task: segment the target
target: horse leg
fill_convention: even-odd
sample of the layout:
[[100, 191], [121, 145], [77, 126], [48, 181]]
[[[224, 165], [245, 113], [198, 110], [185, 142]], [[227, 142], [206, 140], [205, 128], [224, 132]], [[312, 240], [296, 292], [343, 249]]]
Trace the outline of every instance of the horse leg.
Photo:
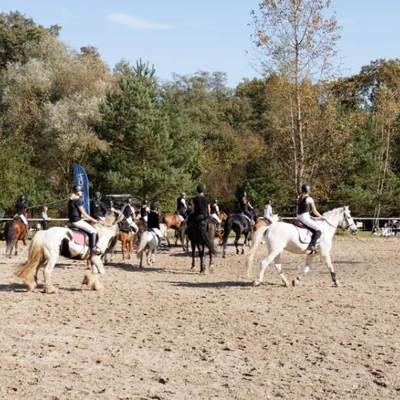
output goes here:
[[17, 256], [18, 254], [18, 238], [16, 238], [16, 241], [15, 239], [13, 246], [14, 244], [14, 255]]
[[331, 261], [330, 254], [328, 253], [322, 255], [325, 263], [329, 269], [330, 271], [331, 277], [334, 284], [334, 286], [339, 287], [340, 285], [339, 281], [336, 276], [336, 273], [334, 269], [333, 265]]
[[[254, 281], [253, 282], [253, 286], [258, 286], [262, 283], [264, 279], [264, 275], [266, 270], [270, 263], [276, 259], [280, 254], [281, 253], [276, 252], [272, 252], [274, 253], [271, 253], [262, 261], [260, 270], [259, 279]], [[278, 263], [279, 265], [279, 261], [278, 259]]]
[[245, 246], [250, 246], [250, 244], [249, 233], [245, 233], [244, 236], [245, 236], [241, 254], [243, 255], [245, 252]]
[[210, 251], [209, 250], [209, 255], [210, 259], [209, 266], [210, 273], [213, 273], [214, 271], [213, 256], [212, 252]]
[[191, 270], [194, 270], [195, 266], [195, 255], [196, 247], [193, 241], [191, 241], [192, 257], [192, 263]]
[[53, 286], [51, 277], [53, 269], [56, 263], [57, 259], [57, 254], [54, 252], [50, 253], [49, 251], [47, 264], [45, 265], [44, 272], [44, 293], [49, 294], [58, 293], [58, 288], [57, 288]]
[[82, 284], [87, 285], [93, 290], [100, 290], [104, 288], [104, 286], [100, 283], [99, 278], [100, 275], [104, 275], [105, 271], [104, 266], [102, 262], [101, 257], [97, 256], [92, 256], [90, 260], [91, 262], [91, 274], [87, 273], [85, 275]]
[[289, 282], [283, 272], [281, 266], [282, 266], [281, 255], [280, 253], [279, 255], [275, 257], [274, 261], [274, 265], [278, 272], [285, 287], [286, 285], [286, 287], [290, 286]]
[[238, 245], [240, 238], [240, 234], [238, 231], [238, 234], [237, 232], [234, 240], [234, 244], [236, 248], [236, 254], [239, 254], [239, 250]]
[[313, 255], [307, 255], [306, 260], [305, 266], [303, 270], [303, 271], [300, 272], [292, 282], [292, 285], [295, 286], [299, 285], [300, 282], [303, 277], [307, 274], [308, 274], [311, 268], [312, 263], [315, 258], [315, 256]]
[[204, 260], [205, 246], [199, 244], [198, 247], [199, 254], [200, 260], [200, 273], [205, 275], [206, 271]]

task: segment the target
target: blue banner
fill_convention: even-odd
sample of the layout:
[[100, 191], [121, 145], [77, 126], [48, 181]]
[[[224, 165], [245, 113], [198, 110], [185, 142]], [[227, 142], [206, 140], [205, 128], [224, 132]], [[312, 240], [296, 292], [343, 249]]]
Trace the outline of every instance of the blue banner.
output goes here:
[[73, 164], [74, 185], [78, 185], [82, 186], [83, 190], [83, 198], [84, 208], [86, 212], [86, 213], [90, 215], [89, 196], [89, 184], [86, 172], [85, 171], [81, 166], [77, 164]]

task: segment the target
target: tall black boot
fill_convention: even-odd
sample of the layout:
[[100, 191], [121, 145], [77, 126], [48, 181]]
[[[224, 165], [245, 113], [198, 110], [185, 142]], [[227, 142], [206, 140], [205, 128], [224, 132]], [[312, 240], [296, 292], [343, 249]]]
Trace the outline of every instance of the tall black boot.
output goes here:
[[320, 237], [322, 233], [319, 229], [318, 231], [314, 231], [309, 245], [307, 249], [309, 252], [309, 254], [313, 254], [317, 253], [316, 248], [316, 243], [317, 241]]
[[92, 253], [92, 254], [97, 255], [99, 255], [103, 252], [96, 246], [96, 242], [97, 234], [96, 232], [94, 233], [89, 234], [89, 246]]

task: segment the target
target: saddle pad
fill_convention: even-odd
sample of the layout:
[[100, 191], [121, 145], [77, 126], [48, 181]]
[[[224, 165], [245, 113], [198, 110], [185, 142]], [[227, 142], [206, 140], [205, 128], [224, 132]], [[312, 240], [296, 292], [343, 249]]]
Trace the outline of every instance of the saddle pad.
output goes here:
[[79, 245], [87, 245], [88, 240], [87, 239], [87, 234], [84, 234], [83, 232], [75, 230], [72, 230], [74, 243], [75, 242]]
[[[296, 225], [294, 225], [296, 229], [298, 232], [299, 237], [299, 241], [306, 244], [310, 243], [312, 235], [312, 233], [307, 227], [301, 228]], [[322, 233], [320, 237], [317, 241], [317, 244], [321, 242], [322, 241], [324, 237], [324, 233], [323, 228], [321, 221], [316, 221], [318, 224]]]

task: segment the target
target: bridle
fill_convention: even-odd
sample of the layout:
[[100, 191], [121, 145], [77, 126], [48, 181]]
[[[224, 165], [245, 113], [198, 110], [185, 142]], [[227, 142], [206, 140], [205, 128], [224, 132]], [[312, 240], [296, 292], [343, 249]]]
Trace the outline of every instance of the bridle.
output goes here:
[[346, 229], [348, 229], [352, 226], [354, 225], [355, 227], [356, 225], [353, 220], [352, 224], [351, 222], [350, 224], [349, 219], [347, 215], [346, 214], [345, 212], [344, 214], [344, 221], [346, 222], [347, 226], [342, 229], [348, 230]]

